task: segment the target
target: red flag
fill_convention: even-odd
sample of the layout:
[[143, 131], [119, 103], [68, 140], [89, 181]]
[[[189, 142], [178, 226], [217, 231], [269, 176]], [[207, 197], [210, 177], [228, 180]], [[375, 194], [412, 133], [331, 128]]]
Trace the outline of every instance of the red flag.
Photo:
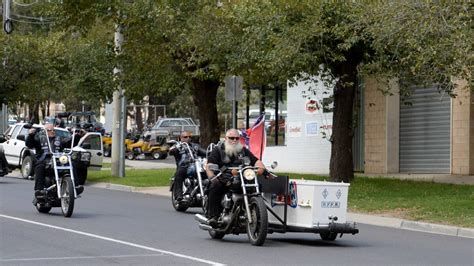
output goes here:
[[263, 152], [266, 145], [266, 141], [265, 120], [265, 114], [261, 114], [257, 119], [254, 124], [249, 131], [249, 148], [252, 153], [260, 160], [262, 159]]

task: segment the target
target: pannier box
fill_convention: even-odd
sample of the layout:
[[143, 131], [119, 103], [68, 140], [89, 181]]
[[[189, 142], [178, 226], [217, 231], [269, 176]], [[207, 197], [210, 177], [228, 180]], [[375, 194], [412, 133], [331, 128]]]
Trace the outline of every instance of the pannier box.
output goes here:
[[[283, 195], [278, 195], [265, 193], [264, 196], [275, 213], [284, 221], [284, 202], [288, 203], [287, 210], [287, 225], [305, 227], [312, 227], [318, 224], [328, 224], [330, 221], [329, 217], [337, 217], [337, 223], [346, 223], [348, 191], [349, 185], [348, 183], [327, 182], [323, 181], [303, 180], [289, 179], [289, 189], [287, 198], [285, 200]], [[269, 211], [268, 215], [269, 223], [276, 224], [282, 224]]]

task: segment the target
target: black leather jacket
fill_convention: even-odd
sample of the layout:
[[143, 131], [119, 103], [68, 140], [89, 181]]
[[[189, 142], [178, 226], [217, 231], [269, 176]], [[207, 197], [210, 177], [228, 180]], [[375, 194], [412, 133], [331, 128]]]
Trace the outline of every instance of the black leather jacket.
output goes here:
[[[42, 162], [46, 160], [47, 156], [50, 152], [48, 145], [48, 141], [47, 136], [42, 132], [33, 134], [29, 134], [26, 139], [25, 143], [28, 148], [35, 148], [35, 157], [37, 162]], [[53, 152], [61, 152], [64, 148], [71, 147], [71, 138], [62, 138], [58, 136], [54, 137], [49, 139], [51, 144], [51, 148]]]
[[[181, 145], [176, 145], [171, 148], [169, 152], [169, 154], [174, 156], [176, 161], [176, 165], [179, 167], [187, 167], [191, 163], [191, 159], [188, 152], [187, 148], [180, 144]], [[188, 143], [192, 152], [194, 157], [201, 156], [206, 156], [206, 151], [199, 146], [201, 145], [194, 143]]]

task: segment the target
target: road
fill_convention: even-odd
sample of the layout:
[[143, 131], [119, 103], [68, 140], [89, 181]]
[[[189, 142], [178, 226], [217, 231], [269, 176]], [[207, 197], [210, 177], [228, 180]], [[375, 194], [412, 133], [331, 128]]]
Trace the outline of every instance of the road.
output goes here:
[[205, 231], [198, 229], [192, 215], [200, 210], [196, 209], [183, 213], [174, 212], [167, 197], [87, 187], [81, 199], [77, 200], [73, 218], [63, 218], [59, 208], [54, 208], [50, 214], [38, 214], [31, 203], [33, 181], [14, 178], [0, 178], [0, 265], [102, 265], [118, 264], [157, 265], [199, 265], [216, 264], [239, 265], [311, 265], [322, 264], [345, 265], [474, 265], [474, 240], [472, 239], [401, 230], [360, 224], [360, 234], [353, 236], [347, 234], [333, 242], [323, 242], [317, 235], [305, 233], [273, 234], [269, 236], [263, 247], [255, 247], [248, 244], [246, 235], [228, 235], [222, 240], [212, 240]]

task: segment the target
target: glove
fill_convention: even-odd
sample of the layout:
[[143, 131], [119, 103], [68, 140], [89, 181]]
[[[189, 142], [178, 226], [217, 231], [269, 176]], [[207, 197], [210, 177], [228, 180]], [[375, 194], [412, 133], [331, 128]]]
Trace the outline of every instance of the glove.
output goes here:
[[221, 174], [218, 178], [221, 183], [227, 186], [229, 186], [231, 184], [232, 180], [232, 175], [228, 173], [225, 173]]

